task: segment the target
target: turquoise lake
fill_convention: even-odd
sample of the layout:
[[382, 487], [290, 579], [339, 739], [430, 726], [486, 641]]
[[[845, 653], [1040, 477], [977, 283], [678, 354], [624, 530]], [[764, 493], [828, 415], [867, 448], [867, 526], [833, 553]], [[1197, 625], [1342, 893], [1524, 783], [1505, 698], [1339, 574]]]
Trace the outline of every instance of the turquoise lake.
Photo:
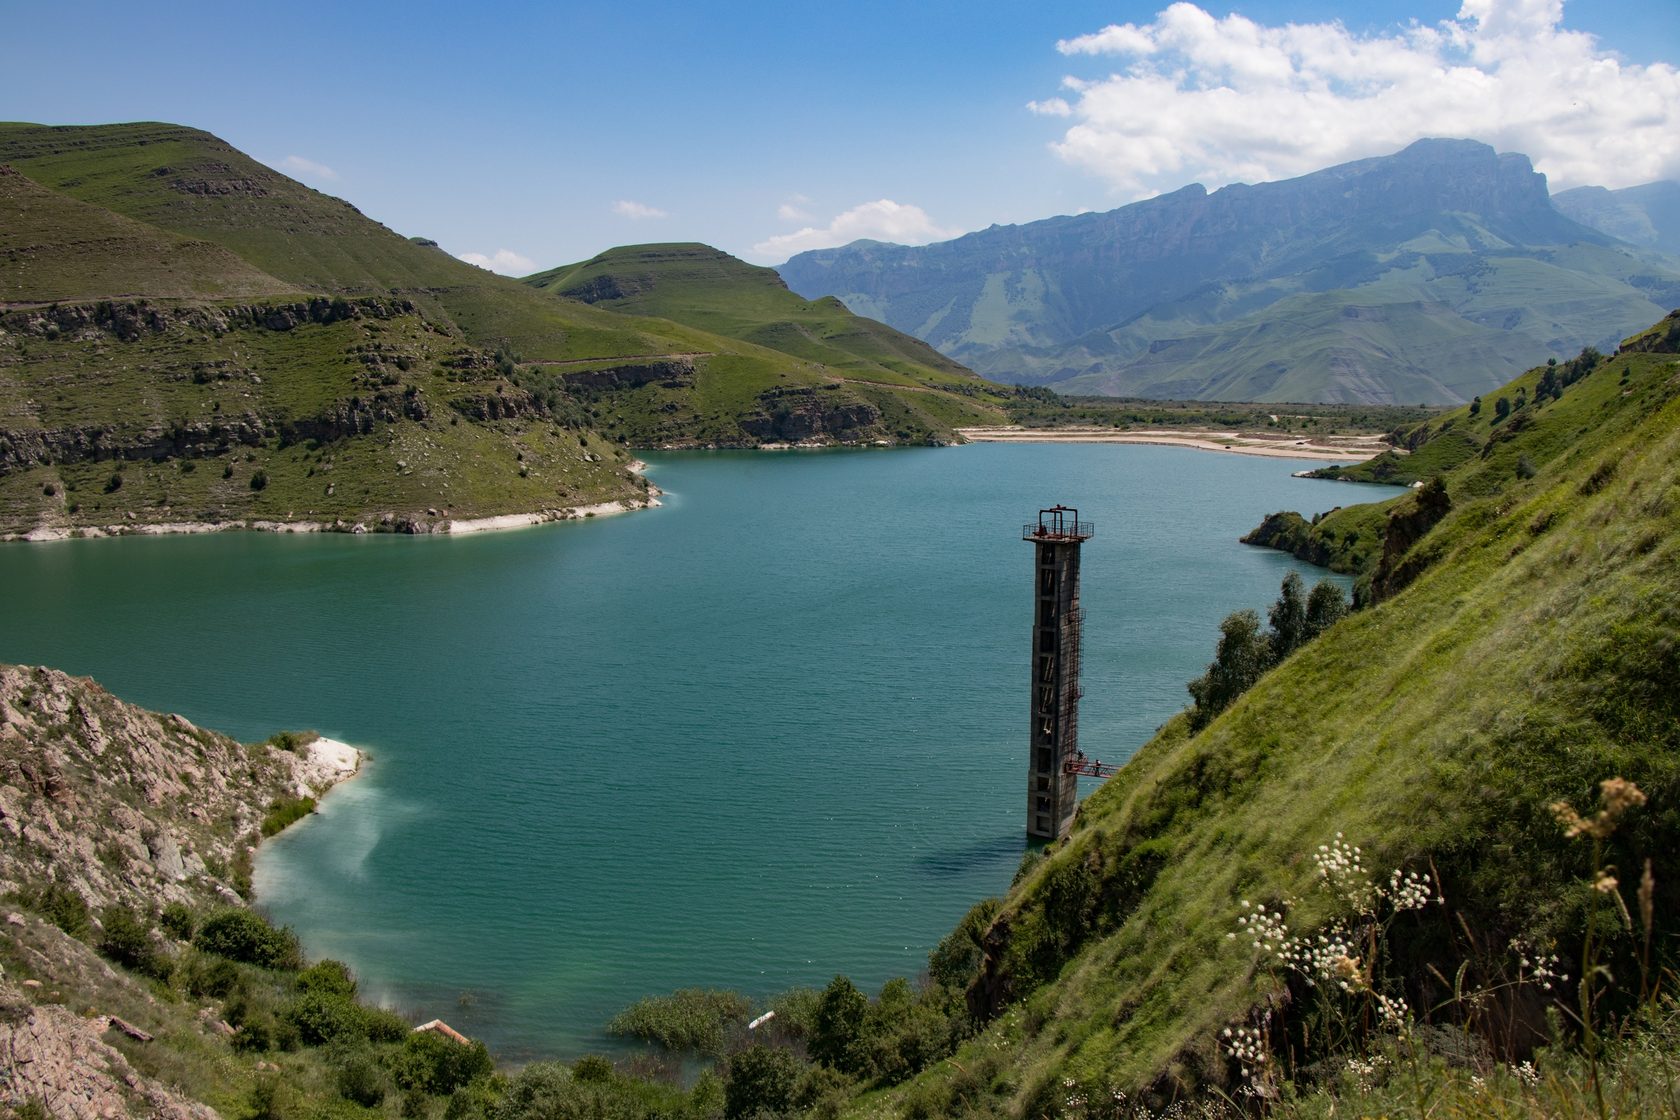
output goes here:
[[846, 973], [866, 988], [921, 971], [931, 948], [975, 900], [1004, 891], [1023, 852], [1032, 550], [1019, 533], [1040, 507], [1066, 502], [1097, 527], [1083, 554], [1085, 641], [1081, 742], [1089, 756], [1123, 761], [1188, 699], [1183, 685], [1207, 664], [1224, 614], [1270, 603], [1286, 570], [1323, 574], [1236, 538], [1278, 508], [1311, 513], [1399, 492], [1290, 477], [1303, 463], [1143, 445], [987, 445], [869, 452], [648, 455], [653, 479], [669, 492], [662, 510], [457, 539], [243, 534], [0, 546], [0, 660], [46, 664], [95, 678], [123, 698], [250, 740], [308, 727], [371, 752], [365, 771], [260, 854], [258, 903], [300, 932], [310, 953], [349, 961], [371, 995], [425, 1018], [440, 1016], [512, 1060], [609, 1048], [600, 1025], [639, 996], [691, 985], [735, 987], [759, 997]]

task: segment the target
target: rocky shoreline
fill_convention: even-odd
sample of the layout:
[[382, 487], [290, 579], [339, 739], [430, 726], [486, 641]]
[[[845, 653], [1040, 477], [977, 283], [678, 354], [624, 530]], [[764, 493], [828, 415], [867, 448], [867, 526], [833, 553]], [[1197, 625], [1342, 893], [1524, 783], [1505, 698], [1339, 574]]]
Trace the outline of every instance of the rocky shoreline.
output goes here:
[[[167, 902], [198, 909], [246, 905], [238, 889], [271, 802], [284, 797], [321, 797], [359, 771], [364, 755], [351, 746], [330, 739], [278, 736], [268, 743], [244, 745], [179, 717], [125, 704], [92, 681], [48, 668], [0, 665], [0, 894], [25, 897], [49, 884], [80, 899], [90, 922], [117, 906], [148, 914]], [[178, 1120], [214, 1120], [217, 1113], [136, 1070], [112, 1043], [118, 1033], [145, 1040], [151, 1037], [117, 1014], [156, 1004], [157, 997], [43, 916], [7, 907], [0, 928], [11, 970], [0, 970], [0, 1106], [15, 1110], [32, 1101], [64, 1120], [107, 1120], [112, 1116], [141, 1115]], [[215, 1033], [216, 1023], [201, 1015], [205, 1032]]]
[[478, 518], [448, 518], [432, 508], [417, 516], [382, 515], [379, 519], [318, 521], [284, 521], [245, 519], [216, 522], [139, 522], [100, 526], [39, 526], [26, 532], [0, 534], [0, 542], [42, 542], [105, 537], [205, 534], [235, 531], [286, 533], [342, 533], [356, 535], [371, 533], [393, 533], [407, 535], [461, 535], [606, 516], [659, 507], [659, 489], [650, 485], [646, 497]]

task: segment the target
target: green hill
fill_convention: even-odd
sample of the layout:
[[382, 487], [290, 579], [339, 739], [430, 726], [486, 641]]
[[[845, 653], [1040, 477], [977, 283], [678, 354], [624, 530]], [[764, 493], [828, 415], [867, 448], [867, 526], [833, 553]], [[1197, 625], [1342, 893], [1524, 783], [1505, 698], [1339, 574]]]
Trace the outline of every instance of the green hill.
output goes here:
[[588, 261], [527, 276], [525, 282], [544, 291], [613, 310], [668, 319], [825, 364], [843, 378], [884, 384], [984, 388], [972, 373], [919, 340], [870, 319], [853, 315], [835, 298], [808, 301], [790, 292], [774, 269], [752, 266], [716, 249], [698, 244], [628, 246], [612, 249]]
[[69, 301], [108, 298], [216, 299], [298, 294], [298, 288], [265, 274], [218, 244], [175, 235], [42, 187], [14, 169], [0, 163], [0, 212], [6, 219], [0, 226], [0, 304]]
[[611, 417], [608, 431], [627, 429], [631, 442], [670, 445], [737, 442], [715, 422], [733, 410], [750, 413], [741, 428], [752, 439], [796, 442], [854, 427], [860, 417], [892, 442], [911, 440], [928, 431], [947, 439], [955, 426], [999, 422], [1008, 391], [985, 382], [920, 341], [850, 312], [835, 299], [807, 301], [789, 292], [774, 270], [752, 266], [707, 245], [678, 244], [619, 247], [586, 261], [527, 276], [525, 284], [565, 299], [704, 331], [744, 344], [736, 361], [701, 363], [690, 377], [648, 379], [638, 384], [601, 384], [584, 369], [567, 376], [572, 387], [605, 391], [600, 411]]
[[166, 123], [88, 126], [0, 125], [0, 158], [45, 187], [172, 233], [219, 244], [260, 270], [302, 290], [333, 295], [401, 295], [433, 318], [453, 323], [473, 345], [491, 349], [504, 345], [523, 358], [549, 360], [595, 359], [664, 352], [690, 345], [690, 341], [663, 337], [617, 317], [544, 298], [518, 282], [483, 270], [399, 235], [364, 216], [350, 203], [319, 193], [263, 165], [209, 133]]
[[[556, 516], [585, 505], [646, 500], [623, 445], [656, 446], [931, 442], [954, 439], [954, 426], [1000, 420], [996, 390], [918, 344], [830, 307], [785, 340], [728, 337], [696, 325], [588, 306], [479, 269], [367, 219], [348, 203], [306, 188], [198, 129], [151, 123], [79, 127], [0, 124], [0, 256], [5, 262], [0, 304], [0, 536], [134, 528], [148, 524], [302, 521], [327, 525], [426, 528], [457, 520], [513, 514]], [[757, 297], [745, 286], [731, 293], [754, 305]]]

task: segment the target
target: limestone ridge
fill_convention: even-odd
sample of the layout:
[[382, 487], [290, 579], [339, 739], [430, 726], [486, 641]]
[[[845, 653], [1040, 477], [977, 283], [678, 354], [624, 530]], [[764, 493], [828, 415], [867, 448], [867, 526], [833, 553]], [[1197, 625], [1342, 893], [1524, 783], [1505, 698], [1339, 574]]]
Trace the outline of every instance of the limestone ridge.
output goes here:
[[1588, 343], [1608, 347], [1680, 302], [1680, 269], [1561, 215], [1526, 157], [1465, 140], [1423, 140], [1392, 156], [1361, 160], [1283, 182], [1228, 186], [1209, 195], [1199, 184], [1112, 211], [988, 229], [943, 243], [913, 248], [870, 241], [797, 255], [779, 269], [792, 288], [807, 297], [835, 295], [853, 309], [915, 335], [987, 376], [1074, 391], [1171, 398], [1458, 403], [1548, 356], [1564, 357]]

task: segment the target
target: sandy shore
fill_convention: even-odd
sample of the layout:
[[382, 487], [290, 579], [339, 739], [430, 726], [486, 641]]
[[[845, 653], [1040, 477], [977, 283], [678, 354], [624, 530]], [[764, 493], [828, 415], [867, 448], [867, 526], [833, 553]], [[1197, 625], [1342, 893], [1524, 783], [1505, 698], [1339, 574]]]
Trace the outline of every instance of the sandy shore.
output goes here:
[[1278, 437], [1233, 431], [1197, 430], [1118, 430], [1110, 428], [1028, 428], [1014, 427], [958, 428], [964, 438], [974, 442], [1099, 443], [1153, 444], [1279, 458], [1323, 460], [1327, 462], [1353, 463], [1370, 459], [1390, 448], [1377, 436]]

